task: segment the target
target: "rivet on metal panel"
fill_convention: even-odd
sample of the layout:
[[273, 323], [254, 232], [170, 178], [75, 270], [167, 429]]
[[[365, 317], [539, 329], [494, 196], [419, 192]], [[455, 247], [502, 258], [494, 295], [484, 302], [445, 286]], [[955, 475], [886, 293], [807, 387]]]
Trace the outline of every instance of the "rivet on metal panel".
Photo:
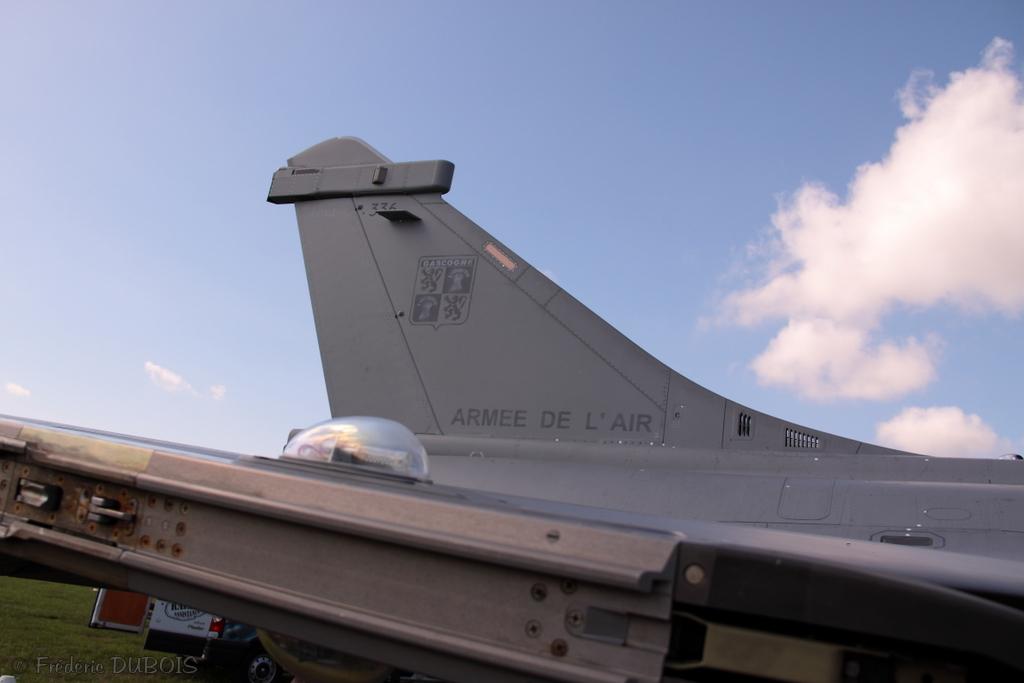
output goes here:
[[541, 583], [536, 583], [531, 588], [530, 592], [531, 596], [534, 600], [539, 602], [544, 600], [547, 596], [548, 592], [547, 587]]
[[578, 628], [582, 626], [584, 622], [584, 616], [582, 612], [578, 610], [570, 610], [567, 615], [566, 620], [567, 625], [571, 628]]
[[181, 514], [185, 514], [189, 511], [189, 507], [188, 503], [183, 502], [180, 506], [180, 512]]
[[144, 547], [148, 547], [150, 545], [151, 541], [150, 537], [147, 535], [143, 535], [140, 540], [140, 545]]
[[181, 536], [185, 535], [186, 529], [186, 524], [183, 522], [178, 522], [175, 528], [176, 535]]
[[553, 543], [558, 541], [560, 538], [560, 532], [556, 529], [552, 529], [547, 532], [546, 537], [548, 541]]
[[568, 652], [568, 646], [567, 642], [561, 639], [557, 639], [551, 642], [551, 652], [553, 656], [560, 657], [565, 656]]
[[166, 499], [164, 503], [164, 507], [165, 511], [169, 512], [173, 510], [174, 506], [174, 502], [170, 499]]
[[692, 585], [700, 584], [705, 578], [705, 570], [700, 564], [691, 564], [684, 569], [684, 576], [685, 580]]
[[571, 579], [564, 579], [561, 583], [561, 589], [563, 593], [567, 594], [571, 594], [576, 592], [578, 585], [576, 581]]
[[0, 480], [0, 490], [5, 489], [7, 486], [7, 481], [5, 480]]
[[159, 552], [163, 552], [166, 548], [166, 542], [162, 539], [158, 539], [157, 543], [156, 544], [156, 550]]
[[8, 471], [10, 463], [6, 462], [3, 462], [1, 467], [4, 472]]
[[542, 632], [542, 627], [540, 622], [536, 620], [529, 620], [526, 624], [525, 631], [527, 636], [531, 638], [536, 638], [540, 636]]
[[183, 551], [183, 547], [179, 544], [173, 544], [171, 551], [172, 556], [177, 557], [181, 555]]
[[147, 505], [152, 508], [156, 506], [157, 500], [155, 496], [149, 496], [147, 500]]

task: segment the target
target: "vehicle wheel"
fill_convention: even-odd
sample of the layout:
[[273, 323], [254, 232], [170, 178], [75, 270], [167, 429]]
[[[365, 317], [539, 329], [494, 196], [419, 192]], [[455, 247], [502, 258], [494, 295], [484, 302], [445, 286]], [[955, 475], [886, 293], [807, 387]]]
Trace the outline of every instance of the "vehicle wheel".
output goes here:
[[260, 650], [252, 654], [246, 661], [246, 667], [243, 673], [242, 680], [248, 683], [278, 683], [284, 679], [284, 671], [267, 653]]

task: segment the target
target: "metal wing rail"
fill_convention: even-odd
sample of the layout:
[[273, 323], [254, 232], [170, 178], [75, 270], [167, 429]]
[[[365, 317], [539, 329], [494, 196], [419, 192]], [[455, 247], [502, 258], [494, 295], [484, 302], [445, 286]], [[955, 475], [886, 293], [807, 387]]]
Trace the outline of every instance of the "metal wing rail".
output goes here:
[[17, 421], [0, 421], [0, 551], [6, 571], [43, 566], [102, 585], [157, 595], [327, 647], [453, 681], [551, 681], [613, 683], [719, 679], [724, 674], [801, 681], [893, 680], [916, 671], [944, 681], [1024, 671], [1024, 658], [1014, 644], [1024, 622], [1018, 610], [958, 591], [759, 550], [690, 541], [683, 535], [528, 510], [474, 492], [378, 476], [251, 458], [192, 457], [185, 451]]

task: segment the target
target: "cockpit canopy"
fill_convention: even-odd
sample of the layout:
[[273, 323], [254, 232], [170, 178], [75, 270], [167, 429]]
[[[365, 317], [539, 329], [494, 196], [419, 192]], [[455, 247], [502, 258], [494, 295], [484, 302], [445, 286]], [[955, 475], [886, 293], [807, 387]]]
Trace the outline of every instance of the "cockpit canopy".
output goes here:
[[398, 422], [378, 417], [355, 416], [331, 419], [296, 433], [290, 438], [283, 451], [281, 456], [305, 460], [356, 465], [396, 473], [423, 481], [429, 478], [428, 456], [425, 448], [411, 431]]

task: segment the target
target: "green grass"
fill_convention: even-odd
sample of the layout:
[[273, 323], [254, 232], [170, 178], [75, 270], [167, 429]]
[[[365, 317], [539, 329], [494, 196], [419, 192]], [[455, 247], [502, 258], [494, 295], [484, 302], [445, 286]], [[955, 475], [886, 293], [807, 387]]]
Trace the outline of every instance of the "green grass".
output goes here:
[[[16, 675], [18, 683], [29, 683], [37, 681], [143, 681], [154, 683], [177, 681], [216, 682], [233, 680], [225, 671], [203, 667], [193, 674], [115, 674], [114, 669], [131, 658], [151, 657], [157, 660], [176, 656], [142, 649], [142, 634], [87, 628], [95, 597], [93, 588], [5, 577], [0, 577], [0, 674]], [[42, 656], [51, 664], [61, 659], [66, 664], [73, 660], [80, 664], [78, 673], [51, 672], [44, 668], [37, 672], [37, 660]]]

